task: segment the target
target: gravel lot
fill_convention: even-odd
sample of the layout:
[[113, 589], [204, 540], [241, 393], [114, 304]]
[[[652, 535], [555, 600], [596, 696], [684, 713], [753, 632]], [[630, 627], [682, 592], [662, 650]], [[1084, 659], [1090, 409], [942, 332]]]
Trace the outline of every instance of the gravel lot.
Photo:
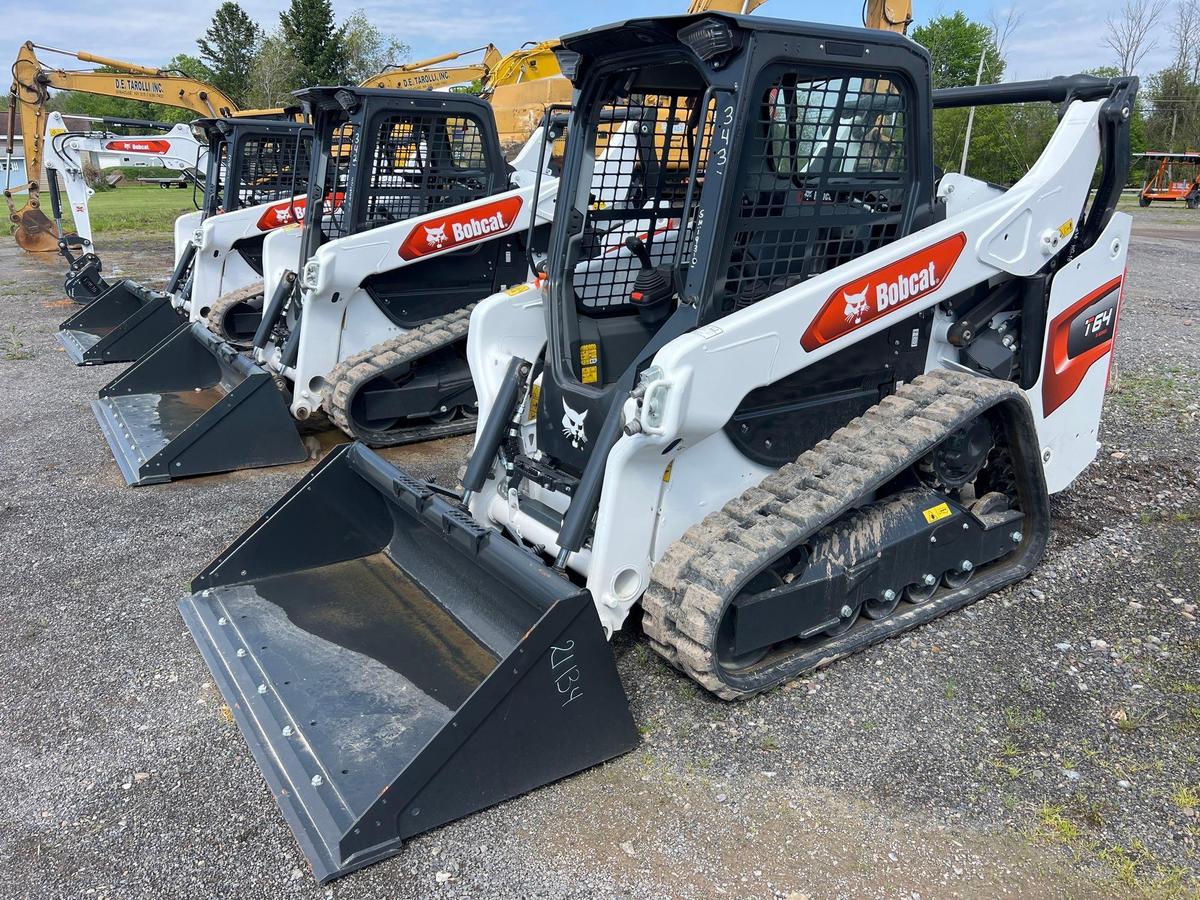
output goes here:
[[[0, 239], [0, 445], [4, 466], [0, 522], [0, 879], [18, 896], [459, 897], [918, 897], [1200, 896], [1200, 587], [1200, 303], [1195, 290], [1196, 214], [1158, 206], [1138, 213], [1119, 343], [1118, 387], [1106, 406], [1102, 459], [1053, 503], [1056, 529], [1049, 555], [1035, 577], [934, 624], [742, 705], [716, 702], [664, 667], [637, 636], [619, 636], [613, 645], [644, 741], [637, 752], [412, 841], [400, 856], [323, 888], [315, 884], [173, 604], [190, 578], [304, 472], [299, 465], [132, 490], [125, 487], [87, 405], [114, 369], [74, 369], [59, 350], [53, 333], [72, 307], [62, 300], [59, 259], [30, 257]], [[171, 266], [166, 238], [105, 241], [105, 265], [160, 285]], [[459, 439], [388, 454], [419, 474], [451, 480], [470, 442]]]

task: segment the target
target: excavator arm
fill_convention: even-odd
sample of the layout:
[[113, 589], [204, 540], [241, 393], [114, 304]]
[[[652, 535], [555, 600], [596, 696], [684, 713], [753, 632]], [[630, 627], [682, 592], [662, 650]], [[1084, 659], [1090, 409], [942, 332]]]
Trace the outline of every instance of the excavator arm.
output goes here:
[[[493, 70], [504, 58], [493, 44], [471, 50], [449, 53], [412, 63], [390, 67], [362, 82], [361, 87], [418, 90], [434, 90], [486, 79]], [[477, 63], [455, 66], [443, 66], [439, 64], [457, 60], [464, 56], [483, 51], [483, 59]]]
[[864, 0], [863, 19], [865, 27], [896, 32], [906, 34], [913, 17], [913, 9], [912, 0]]
[[[13, 80], [9, 93], [8, 136], [5, 151], [10, 160], [8, 179], [12, 170], [13, 139], [19, 114], [28, 182], [21, 185], [5, 184], [4, 194], [18, 245], [27, 250], [49, 252], [57, 250], [58, 232], [40, 207], [40, 185], [38, 181], [44, 160], [47, 107], [51, 89], [68, 90], [141, 101], [193, 110], [200, 116], [226, 116], [239, 112], [236, 103], [217, 88], [186, 76], [88, 53], [58, 50], [25, 41], [12, 68]], [[116, 70], [111, 72], [69, 70], [45, 66], [35, 53], [38, 48]], [[29, 191], [24, 205], [17, 209], [12, 195], [23, 190]]]

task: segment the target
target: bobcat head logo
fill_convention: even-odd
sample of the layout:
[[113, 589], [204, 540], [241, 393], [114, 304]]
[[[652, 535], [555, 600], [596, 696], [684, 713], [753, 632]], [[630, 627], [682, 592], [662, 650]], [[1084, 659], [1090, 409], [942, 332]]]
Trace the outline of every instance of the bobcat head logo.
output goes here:
[[857, 325], [861, 323], [863, 315], [868, 310], [869, 306], [866, 296], [870, 288], [869, 283], [858, 294], [852, 294], [842, 291], [845, 302], [844, 314], [847, 321]]
[[580, 449], [587, 441], [584, 425], [589, 411], [578, 412], [570, 407], [564, 399], [563, 404], [564, 414], [562, 419], [563, 435], [570, 439], [573, 448]]
[[446, 227], [445, 222], [437, 228], [433, 228], [426, 226], [422, 226], [426, 233], [426, 240], [429, 245], [435, 248], [439, 249], [447, 242]]

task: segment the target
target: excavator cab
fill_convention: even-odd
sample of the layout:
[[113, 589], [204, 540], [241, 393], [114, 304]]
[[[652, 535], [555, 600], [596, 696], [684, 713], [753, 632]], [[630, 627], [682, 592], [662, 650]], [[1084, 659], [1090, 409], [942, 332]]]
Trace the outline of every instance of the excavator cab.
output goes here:
[[[98, 298], [61, 324], [58, 338], [75, 365], [95, 365], [136, 361], [182, 324], [178, 308], [190, 299], [197, 250], [192, 233], [202, 219], [294, 196], [298, 186], [306, 183], [311, 156], [312, 129], [304, 124], [284, 119], [219, 118], [197, 120], [193, 127], [202, 133], [209, 149], [203, 199], [198, 213], [182, 215], [176, 224], [176, 266], [164, 291], [154, 291], [126, 278], [112, 283]], [[239, 267], [262, 276], [262, 246], [265, 233], [256, 229], [235, 244], [223, 267]]]

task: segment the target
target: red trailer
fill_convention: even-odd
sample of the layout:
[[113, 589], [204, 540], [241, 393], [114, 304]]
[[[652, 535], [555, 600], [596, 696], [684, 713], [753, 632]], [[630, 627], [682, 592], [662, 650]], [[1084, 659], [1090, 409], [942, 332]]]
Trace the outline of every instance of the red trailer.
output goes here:
[[1185, 201], [1189, 209], [1200, 207], [1200, 152], [1148, 152], [1134, 155], [1146, 159], [1148, 175], [1139, 195], [1139, 205], [1146, 208], [1153, 201]]

